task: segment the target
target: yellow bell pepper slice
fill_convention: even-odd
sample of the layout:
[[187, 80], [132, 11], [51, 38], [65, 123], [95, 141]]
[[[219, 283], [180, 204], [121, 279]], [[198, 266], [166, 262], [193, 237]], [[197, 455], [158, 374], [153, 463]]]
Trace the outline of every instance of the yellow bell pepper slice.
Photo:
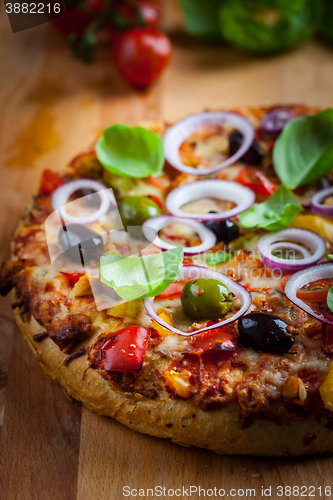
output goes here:
[[290, 226], [291, 227], [296, 227], [304, 229], [312, 230], [324, 238], [331, 243], [333, 242], [333, 223], [330, 219], [322, 217], [315, 215], [298, 215]]

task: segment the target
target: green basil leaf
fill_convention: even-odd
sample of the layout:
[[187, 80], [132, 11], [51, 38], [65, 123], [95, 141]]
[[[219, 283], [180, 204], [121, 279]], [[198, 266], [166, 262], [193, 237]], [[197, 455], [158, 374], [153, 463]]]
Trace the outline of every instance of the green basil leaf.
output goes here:
[[132, 128], [126, 125], [115, 125], [106, 129], [96, 145], [96, 151], [98, 159], [103, 166], [108, 170], [118, 175], [123, 176], [141, 178], [157, 174], [162, 171], [164, 163], [164, 156], [162, 140], [153, 132], [141, 127], [136, 127]]
[[207, 252], [206, 257], [207, 263], [211, 266], [212, 266], [227, 262], [233, 257], [232, 254], [228, 253], [224, 251], [219, 251], [215, 253], [211, 252]]
[[275, 171], [279, 178], [288, 188], [293, 189], [301, 185], [313, 182], [319, 179], [327, 173], [333, 168], [333, 109], [328, 109], [318, 114], [310, 116], [301, 116], [289, 122], [284, 129], [277, 141], [273, 151], [273, 160]]
[[222, 38], [219, 25], [219, 8], [225, 0], [209, 0], [208, 2], [204, 2], [201, 0], [180, 0], [180, 4], [184, 14], [185, 25], [186, 31], [190, 34], [209, 40], [218, 40]]
[[112, 288], [122, 298], [127, 301], [156, 296], [163, 291], [174, 281], [179, 279], [182, 266], [183, 256], [183, 247], [181, 246], [164, 252], [143, 256], [122, 256], [111, 253], [107, 253], [101, 257], [100, 264], [101, 281]]
[[329, 259], [333, 260], [333, 254], [329, 254], [328, 257]]
[[317, 0], [225, 0], [220, 9], [220, 28], [223, 36], [230, 44], [247, 51], [264, 54], [272, 53], [292, 48], [303, 42], [312, 36], [320, 23], [322, 10], [322, 3]]
[[333, 286], [329, 289], [327, 299], [327, 304], [331, 312], [333, 312]]
[[263, 228], [269, 231], [273, 231], [280, 230], [288, 226], [295, 218], [299, 212], [303, 210], [296, 196], [283, 185], [281, 185], [273, 195], [264, 202], [254, 205], [248, 210], [239, 215], [239, 220], [242, 226], [246, 228]]

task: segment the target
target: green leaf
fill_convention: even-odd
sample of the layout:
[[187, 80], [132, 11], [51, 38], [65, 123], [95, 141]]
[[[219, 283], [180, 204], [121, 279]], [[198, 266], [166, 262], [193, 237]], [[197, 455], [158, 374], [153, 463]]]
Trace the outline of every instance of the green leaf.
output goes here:
[[329, 259], [333, 260], [333, 254], [329, 254], [328, 257]]
[[183, 258], [183, 247], [180, 246], [173, 249], [163, 252], [140, 257], [138, 256], [122, 256], [111, 253], [107, 253], [101, 257], [100, 263], [101, 281], [112, 288], [122, 298], [127, 301], [156, 296], [163, 291], [174, 281], [179, 279]]
[[310, 38], [314, 33], [321, 21], [322, 5], [319, 0], [225, 0], [220, 10], [220, 26], [221, 32], [226, 41], [239, 48], [261, 54], [267, 54], [292, 48]]
[[333, 312], [333, 286], [329, 289], [327, 299], [327, 304], [331, 312]]
[[319, 179], [327, 173], [333, 168], [333, 109], [328, 109], [316, 115], [298, 117], [288, 123], [277, 141], [273, 151], [273, 161], [276, 174], [285, 185], [291, 189], [301, 185], [311, 183]]
[[113, 125], [106, 129], [96, 145], [96, 151], [98, 159], [103, 166], [108, 170], [118, 175], [123, 176], [141, 178], [157, 174], [162, 171], [164, 163], [164, 156], [162, 140], [154, 133], [142, 127], [136, 127], [132, 128], [126, 125]]
[[201, 0], [180, 0], [181, 7], [183, 11], [186, 31], [190, 34], [209, 40], [217, 40], [222, 39], [219, 24], [219, 9], [225, 0], [209, 0], [208, 2], [204, 2]]
[[215, 253], [211, 252], [207, 252], [206, 257], [207, 263], [211, 266], [212, 266], [227, 262], [233, 257], [232, 254], [228, 253], [224, 251], [219, 251]]
[[239, 220], [242, 226], [246, 228], [263, 228], [269, 231], [273, 231], [280, 230], [288, 226], [295, 218], [299, 212], [303, 210], [296, 196], [283, 185], [281, 185], [275, 193], [263, 203], [253, 205], [250, 209], [239, 215]]

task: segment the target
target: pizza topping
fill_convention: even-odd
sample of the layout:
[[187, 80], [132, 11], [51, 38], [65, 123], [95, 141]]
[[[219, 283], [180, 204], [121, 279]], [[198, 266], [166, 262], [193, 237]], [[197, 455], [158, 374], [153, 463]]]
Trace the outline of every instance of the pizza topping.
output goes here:
[[132, 128], [126, 125], [121, 124], [112, 126], [104, 130], [103, 134], [97, 143], [96, 148], [97, 157], [105, 169], [119, 176], [142, 178], [158, 174], [162, 171], [164, 163], [164, 157], [162, 141], [158, 135], [148, 129], [141, 127], [136, 127]]
[[272, 269], [276, 268], [281, 270], [283, 274], [287, 274], [296, 271], [310, 267], [319, 261], [324, 255], [326, 251], [326, 242], [322, 237], [312, 231], [296, 228], [287, 228], [281, 231], [259, 237], [257, 244], [258, 249], [262, 256], [264, 264], [268, 267]]
[[162, 252], [156, 254], [144, 255], [140, 257], [135, 255], [127, 257], [115, 254], [111, 252], [107, 253], [101, 257], [100, 266], [101, 281], [113, 289], [119, 296], [125, 300], [132, 300], [155, 296], [162, 292], [172, 283], [179, 278], [183, 257], [183, 248], [180, 246], [175, 248]]
[[41, 185], [40, 190], [41, 188], [41, 193], [46, 196], [51, 194], [58, 188], [66, 183], [66, 182], [60, 175], [55, 172], [51, 171], [53, 170], [45, 169], [42, 174]]
[[[228, 243], [238, 238], [240, 234], [238, 225], [230, 219], [226, 219], [224, 220], [220, 220], [216, 221], [212, 220], [205, 221], [205, 226], [209, 229], [215, 233], [218, 242], [224, 241], [224, 243]], [[212, 213], [214, 212], [209, 212]]]
[[333, 187], [329, 187], [320, 191], [314, 195], [311, 201], [311, 209], [313, 213], [320, 216], [329, 217], [333, 217]]
[[185, 313], [191, 318], [200, 320], [222, 318], [229, 312], [234, 302], [235, 298], [226, 285], [215, 279], [209, 278], [199, 278], [188, 281], [184, 287], [181, 296], [181, 302]]
[[199, 242], [192, 246], [183, 246], [184, 253], [185, 255], [198, 254], [206, 251], [213, 247], [216, 243], [216, 238], [215, 233], [198, 221], [173, 216], [161, 215], [161, 216], [148, 219], [144, 224], [142, 230], [145, 237], [157, 247], [163, 250], [167, 250], [176, 247], [159, 237], [158, 232], [163, 228], [169, 225], [172, 226], [187, 226], [193, 229], [198, 236]]
[[[328, 303], [329, 299], [328, 295], [331, 287], [327, 292], [327, 301], [312, 301], [316, 297], [322, 299], [324, 294], [326, 295], [325, 289], [327, 284], [333, 283], [333, 262], [311, 267], [305, 270], [302, 270], [292, 275], [285, 284], [285, 293], [289, 299], [297, 306], [319, 320], [329, 325], [333, 325], [333, 312], [330, 308]], [[318, 288], [310, 294], [310, 288]], [[323, 284], [323, 286], [317, 286], [320, 280]]]
[[273, 152], [273, 160], [275, 171], [283, 184], [288, 188], [293, 189], [301, 185], [312, 183], [322, 177], [330, 171], [332, 167], [333, 153], [333, 109], [328, 109], [318, 114], [312, 115], [300, 116], [290, 121], [285, 127], [275, 145]]
[[[252, 124], [245, 118], [235, 113], [218, 111], [216, 112], [205, 112], [192, 115], [178, 122], [169, 128], [164, 135], [163, 140], [165, 155], [167, 162], [179, 171], [196, 175], [205, 175], [214, 173], [238, 161], [248, 150], [252, 144], [254, 136], [254, 130]], [[228, 158], [214, 166], [201, 168], [185, 165], [182, 160], [179, 149], [186, 139], [199, 129], [210, 126], [229, 126], [234, 127], [242, 133], [243, 140], [241, 145], [237, 151]]]
[[282, 131], [287, 123], [293, 118], [293, 114], [291, 110], [287, 108], [278, 108], [270, 111], [264, 116], [260, 123], [260, 128], [262, 132], [266, 135], [273, 137], [277, 137]]
[[147, 197], [143, 196], [126, 196], [121, 202], [119, 208], [121, 218], [125, 227], [130, 226], [141, 226], [146, 220], [157, 216], [161, 214], [160, 207], [151, 199]]
[[271, 181], [268, 177], [255, 167], [245, 167], [239, 171], [237, 176], [236, 181], [241, 184], [248, 187], [257, 194], [261, 195], [268, 196], [272, 195], [279, 187]]
[[[234, 302], [241, 305], [237, 311], [230, 310], [223, 321], [217, 321], [216, 323], [207, 325], [200, 327], [202, 325], [193, 325], [197, 328], [191, 328], [187, 331], [181, 330], [170, 325], [158, 316], [155, 310], [154, 305], [155, 297], [144, 299], [144, 305], [146, 308], [148, 316], [164, 327], [175, 333], [184, 336], [189, 336], [198, 334], [205, 331], [213, 330], [227, 324], [235, 321], [244, 314], [250, 306], [252, 301], [251, 294], [241, 285], [223, 274], [204, 267], [188, 265], [183, 267], [180, 273], [180, 280], [207, 278], [221, 282], [238, 300]], [[198, 299], [204, 296], [204, 293], [200, 293], [200, 288]], [[222, 311], [220, 307], [217, 307], [218, 311]], [[230, 296], [227, 300], [231, 301]], [[219, 319], [217, 317], [213, 319]]]
[[[99, 258], [103, 252], [104, 244], [101, 236], [97, 232], [86, 226], [79, 224], [74, 223], [62, 226], [59, 232], [59, 241], [64, 251], [56, 260], [54, 264], [56, 266], [57, 261], [62, 262], [64, 256], [72, 261], [82, 265], [83, 266], [88, 263]], [[74, 273], [80, 278], [80, 273]]]
[[[169, 212], [174, 215], [180, 217], [205, 220], [214, 220], [229, 219], [249, 209], [253, 204], [255, 200], [255, 195], [252, 190], [235, 182], [214, 179], [216, 180], [206, 180], [188, 183], [181, 186], [175, 189], [169, 193], [166, 199], [166, 206]], [[205, 197], [234, 203], [236, 207], [218, 212], [198, 213], [186, 212], [180, 208], [193, 201], [196, 201]]]
[[[107, 213], [111, 204], [116, 205], [115, 199], [111, 190], [107, 189], [103, 184], [97, 181], [89, 179], [81, 179], [69, 182], [58, 188], [52, 195], [52, 205], [54, 210], [58, 210], [60, 217], [67, 223], [91, 224]], [[86, 212], [84, 215], [76, 215], [68, 213], [68, 209], [73, 208], [68, 202], [71, 196], [77, 192], [84, 190], [92, 190], [93, 194], [82, 197], [82, 202], [79, 208], [75, 202], [77, 210]], [[95, 202], [98, 202], [98, 207], [96, 208]]]
[[141, 326], [131, 325], [115, 333], [110, 340], [107, 341], [102, 348], [102, 369], [109, 371], [137, 371], [141, 370], [145, 355], [150, 334], [150, 330]]
[[262, 228], [271, 231], [281, 230], [293, 222], [298, 213], [303, 210], [298, 198], [290, 191], [285, 186], [281, 185], [272, 196], [265, 201], [261, 203], [253, 205], [250, 209], [240, 214], [239, 219], [242, 226], [246, 228]]
[[[251, 145], [247, 151], [237, 161], [250, 165], [261, 165], [264, 155], [263, 151], [258, 141], [254, 139]], [[229, 152], [231, 156], [236, 154], [239, 150], [244, 141], [243, 134], [237, 131], [233, 131], [229, 136]]]
[[242, 344], [263, 351], [281, 353], [288, 352], [294, 344], [294, 339], [289, 330], [289, 325], [286, 323], [279, 317], [275, 315], [259, 312], [250, 312], [241, 318], [238, 322], [239, 339]]

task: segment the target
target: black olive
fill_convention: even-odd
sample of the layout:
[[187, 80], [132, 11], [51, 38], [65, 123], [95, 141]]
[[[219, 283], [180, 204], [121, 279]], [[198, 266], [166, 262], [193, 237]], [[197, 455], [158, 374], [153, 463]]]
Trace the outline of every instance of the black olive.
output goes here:
[[280, 353], [288, 352], [294, 343], [294, 337], [287, 331], [288, 324], [283, 321], [280, 317], [271, 314], [258, 312], [252, 312], [242, 317], [241, 317], [238, 323], [239, 337], [240, 342], [245, 345], [259, 350]]
[[59, 241], [63, 249], [65, 250], [64, 254], [73, 261], [78, 263], [85, 264], [100, 257], [104, 246], [103, 240], [99, 234], [88, 227], [80, 224], [73, 223], [65, 226], [59, 231]]
[[[238, 238], [240, 233], [239, 234], [239, 229], [238, 225], [228, 218], [227, 220], [216, 220], [218, 221], [211, 220], [205, 221], [205, 225], [208, 229], [212, 230], [215, 234], [218, 242], [223, 241], [226, 243], [228, 243]], [[217, 213], [212, 211], [211, 211], [208, 213]]]
[[[260, 145], [257, 140], [253, 140], [252, 144], [245, 154], [237, 161], [250, 165], [261, 165], [264, 154]], [[238, 151], [241, 146], [243, 142], [243, 135], [237, 131], [232, 131], [229, 136], [229, 150], [230, 156], [234, 155]]]

